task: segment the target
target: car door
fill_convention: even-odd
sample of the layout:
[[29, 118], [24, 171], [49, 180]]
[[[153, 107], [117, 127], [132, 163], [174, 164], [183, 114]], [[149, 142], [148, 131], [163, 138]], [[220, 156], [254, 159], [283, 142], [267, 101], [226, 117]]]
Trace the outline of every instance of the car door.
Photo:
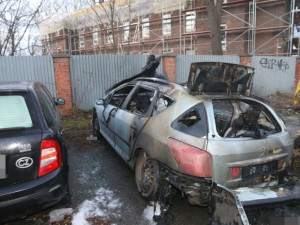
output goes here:
[[139, 133], [149, 119], [153, 109], [154, 101], [156, 94], [155, 90], [148, 87], [139, 86], [129, 98], [124, 103], [123, 107], [116, 111], [115, 116], [115, 144], [116, 142], [115, 148], [124, 159], [128, 160], [130, 155], [130, 151]]
[[114, 91], [114, 92], [111, 96], [108, 102], [99, 118], [102, 125], [103, 123], [105, 127], [103, 130], [105, 131], [104, 136], [110, 144], [114, 147], [115, 145], [115, 115], [119, 108], [124, 102], [126, 98], [130, 93], [133, 90], [134, 86], [132, 85], [126, 85]]

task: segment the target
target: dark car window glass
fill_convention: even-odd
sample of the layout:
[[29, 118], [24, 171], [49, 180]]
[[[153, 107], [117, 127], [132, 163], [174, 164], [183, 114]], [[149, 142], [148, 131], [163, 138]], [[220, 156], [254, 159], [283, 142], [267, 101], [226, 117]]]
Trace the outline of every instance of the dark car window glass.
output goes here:
[[112, 95], [110, 99], [109, 104], [113, 105], [117, 107], [120, 107], [133, 88], [135, 86], [127, 86], [125, 87], [124, 87], [120, 89], [115, 91], [113, 95]]
[[17, 95], [4, 95], [0, 96], [0, 129], [19, 128], [29, 128], [33, 126], [33, 124], [27, 105], [23, 96]]
[[41, 89], [42, 95], [45, 97], [45, 101], [46, 99], [48, 106], [49, 104], [50, 109], [53, 113], [54, 117], [56, 117], [56, 105], [53, 98], [47, 89], [43, 86], [40, 86], [43, 88]]
[[169, 97], [164, 95], [160, 95], [158, 98], [154, 107], [153, 116], [154, 116], [164, 111], [165, 110], [174, 103], [174, 100]]
[[172, 123], [171, 127], [177, 130], [195, 137], [203, 137], [207, 135], [207, 129], [208, 131], [207, 124], [207, 119], [204, 105], [202, 103], [200, 104], [195, 106], [188, 110], [184, 113]]
[[36, 91], [38, 99], [42, 108], [43, 113], [45, 117], [47, 123], [50, 128], [54, 123], [55, 123], [56, 119], [55, 111], [54, 110], [53, 105], [49, 98], [43, 90], [43, 89], [40, 88]]
[[154, 91], [142, 87], [141, 86], [133, 96], [129, 103], [128, 102], [127, 109], [129, 111], [138, 114], [146, 114], [152, 102], [154, 94]]

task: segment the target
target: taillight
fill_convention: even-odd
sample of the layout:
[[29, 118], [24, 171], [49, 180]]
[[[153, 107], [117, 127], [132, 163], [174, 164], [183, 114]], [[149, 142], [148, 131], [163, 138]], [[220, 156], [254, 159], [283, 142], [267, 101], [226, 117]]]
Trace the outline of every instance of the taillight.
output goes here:
[[53, 171], [61, 166], [61, 152], [60, 147], [58, 142], [54, 140], [42, 140], [41, 144], [40, 163], [39, 169], [38, 176], [39, 177], [43, 176]]
[[240, 176], [240, 167], [233, 167], [232, 170], [231, 178], [234, 179], [241, 177]]
[[205, 151], [202, 150], [181, 142], [174, 139], [169, 138], [168, 143], [169, 147], [173, 154], [176, 161], [177, 161], [178, 165], [180, 171], [186, 174], [195, 176], [200, 177], [212, 177], [212, 162], [210, 154]]

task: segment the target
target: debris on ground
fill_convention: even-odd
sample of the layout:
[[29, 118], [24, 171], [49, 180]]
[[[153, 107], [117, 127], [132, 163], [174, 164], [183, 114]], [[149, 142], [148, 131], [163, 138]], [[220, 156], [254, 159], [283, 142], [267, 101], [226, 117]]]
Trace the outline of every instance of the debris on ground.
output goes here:
[[71, 208], [60, 208], [62, 209], [57, 209], [50, 212], [49, 215], [50, 218], [49, 221], [51, 223], [59, 221], [63, 221], [65, 217], [65, 216], [69, 216], [73, 213], [73, 209]]

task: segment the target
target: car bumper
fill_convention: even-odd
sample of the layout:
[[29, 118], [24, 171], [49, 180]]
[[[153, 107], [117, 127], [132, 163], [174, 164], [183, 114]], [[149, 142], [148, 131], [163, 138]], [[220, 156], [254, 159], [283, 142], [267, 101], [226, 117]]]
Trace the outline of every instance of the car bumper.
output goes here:
[[24, 183], [2, 188], [0, 188], [0, 223], [19, 218], [41, 210], [53, 205], [57, 203], [63, 199], [68, 192], [67, 172], [61, 168], [59, 168], [51, 173], [37, 179]]
[[212, 180], [209, 178], [203, 178], [187, 175], [171, 169], [161, 164], [160, 167], [160, 174], [161, 178], [172, 185], [176, 188], [183, 192], [186, 196], [188, 200], [191, 205], [205, 206], [210, 204], [211, 198], [211, 194]]

